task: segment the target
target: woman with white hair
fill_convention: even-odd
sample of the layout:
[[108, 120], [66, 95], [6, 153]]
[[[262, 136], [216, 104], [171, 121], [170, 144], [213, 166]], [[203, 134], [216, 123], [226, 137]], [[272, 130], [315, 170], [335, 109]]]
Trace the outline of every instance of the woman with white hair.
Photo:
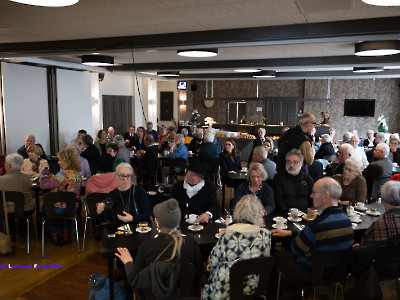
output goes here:
[[345, 161], [345, 165], [343, 171], [343, 175], [336, 174], [332, 177], [341, 185], [342, 189], [342, 194], [340, 198], [340, 203], [343, 205], [353, 205], [359, 202], [366, 202], [367, 194], [367, 190], [366, 181], [362, 175], [361, 177], [362, 166], [363, 166], [362, 162], [354, 158], [349, 158]]
[[375, 146], [374, 139], [374, 131], [372, 130], [366, 130], [367, 137], [368, 138], [364, 139], [363, 143], [363, 147], [373, 148]]
[[113, 139], [113, 143], [117, 144], [119, 148], [118, 152], [116, 156], [116, 157], [129, 164], [130, 162], [130, 157], [129, 152], [125, 145], [125, 141], [123, 137], [120, 135], [116, 135]]
[[200, 147], [199, 154], [199, 159], [203, 161], [209, 159], [218, 159], [221, 152], [221, 148], [218, 144], [214, 144], [213, 142], [215, 137], [215, 135], [213, 131], [208, 130], [204, 136], [204, 144]]
[[392, 161], [394, 163], [396, 163], [400, 165], [400, 155], [399, 140], [399, 136], [398, 134], [394, 134], [390, 137], [389, 141], [390, 153], [389, 151], [388, 159]]
[[202, 147], [204, 143], [203, 134], [204, 136], [204, 132], [202, 128], [197, 128], [195, 131], [195, 135], [191, 142], [189, 146], [189, 150], [196, 154], [199, 152], [201, 145]]
[[[258, 198], [254, 195], [244, 195], [237, 204], [233, 216], [234, 223], [226, 228], [226, 232], [221, 236], [218, 242], [211, 252], [209, 259], [209, 264], [212, 270], [208, 282], [204, 287], [202, 295], [202, 299], [229, 299], [230, 291], [230, 269], [236, 261], [265, 256], [270, 256], [271, 242], [271, 235], [269, 231], [262, 227], [264, 223], [263, 217], [264, 215], [264, 208]], [[251, 295], [258, 284], [258, 279], [255, 275], [251, 275], [246, 280], [244, 290], [244, 294]]]
[[316, 154], [315, 155], [315, 159], [323, 159], [326, 157], [330, 156], [335, 155], [335, 151], [333, 146], [332, 143], [332, 139], [330, 135], [328, 134], [323, 134], [321, 137], [321, 145]]

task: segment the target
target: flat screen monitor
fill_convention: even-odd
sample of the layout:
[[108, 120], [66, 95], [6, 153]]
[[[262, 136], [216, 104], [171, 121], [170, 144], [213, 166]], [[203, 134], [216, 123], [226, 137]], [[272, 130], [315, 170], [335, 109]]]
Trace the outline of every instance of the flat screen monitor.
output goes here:
[[177, 89], [184, 90], [186, 90], [187, 86], [187, 82], [185, 81], [178, 81]]
[[344, 116], [359, 117], [374, 117], [375, 109], [375, 99], [345, 99], [344, 106]]

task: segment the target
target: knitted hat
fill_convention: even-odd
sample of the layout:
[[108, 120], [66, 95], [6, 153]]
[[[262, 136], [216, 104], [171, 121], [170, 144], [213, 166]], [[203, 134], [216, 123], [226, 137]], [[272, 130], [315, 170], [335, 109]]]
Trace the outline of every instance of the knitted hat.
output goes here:
[[158, 222], [160, 226], [161, 227], [169, 229], [172, 229], [178, 226], [180, 222], [181, 216], [181, 211], [178, 204], [177, 200], [176, 200], [172, 198], [168, 200], [156, 205], [153, 210], [154, 215]]
[[190, 171], [197, 174], [198, 175], [204, 176], [207, 174], [208, 166], [207, 164], [199, 160], [194, 160], [190, 165], [188, 169]]

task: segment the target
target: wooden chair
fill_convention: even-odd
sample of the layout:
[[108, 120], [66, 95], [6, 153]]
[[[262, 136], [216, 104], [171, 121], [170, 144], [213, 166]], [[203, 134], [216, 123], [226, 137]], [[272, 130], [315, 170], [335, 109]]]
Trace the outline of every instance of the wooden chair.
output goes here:
[[[55, 221], [67, 219], [73, 219], [75, 223], [76, 237], [77, 241], [78, 253], [80, 252], [79, 245], [79, 240], [77, 220], [76, 216], [74, 212], [76, 197], [75, 193], [71, 192], [52, 192], [44, 196], [44, 202], [43, 206], [45, 215], [42, 220], [42, 258], [44, 258], [44, 236], [45, 238], [44, 230], [46, 221]], [[55, 213], [54, 206], [56, 202], [66, 202], [66, 208], [64, 214], [60, 215]]]
[[175, 159], [170, 159], [168, 160], [169, 170], [169, 176], [174, 176], [175, 178], [178, 176], [184, 176], [186, 173], [187, 164], [187, 160], [183, 158], [177, 158]]
[[[230, 300], [237, 300], [254, 299], [258, 296], [265, 296], [267, 289], [271, 273], [274, 265], [274, 261], [273, 257], [260, 257], [246, 260], [241, 260], [233, 264], [230, 270]], [[253, 274], [258, 275], [259, 279], [257, 287], [253, 294], [249, 295], [243, 294], [243, 289], [245, 285], [246, 276]]]
[[372, 183], [371, 196], [372, 197], [380, 197], [380, 190], [381, 188], [386, 182], [390, 180], [390, 177], [388, 177], [384, 178], [374, 179]]
[[219, 158], [215, 158], [217, 159], [207, 159], [203, 161], [208, 165], [207, 178], [214, 183], [218, 183], [217, 182], [219, 167]]

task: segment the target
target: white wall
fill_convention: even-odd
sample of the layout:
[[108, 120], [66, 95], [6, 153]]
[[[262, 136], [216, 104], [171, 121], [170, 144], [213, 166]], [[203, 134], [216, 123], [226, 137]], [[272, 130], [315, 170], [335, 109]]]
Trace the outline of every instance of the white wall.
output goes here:
[[[157, 108], [158, 106], [157, 118], [160, 119], [160, 111], [163, 107], [160, 107], [160, 92], [168, 91], [174, 93], [173, 99], [174, 99], [173, 117], [177, 122], [178, 120], [178, 98], [177, 81], [158, 81], [157, 83], [157, 87], [158, 91], [157, 92], [158, 101]], [[171, 121], [159, 121], [159, 126], [163, 125], [168, 126], [171, 124]]]
[[69, 144], [72, 139], [76, 138], [77, 132], [81, 129], [85, 129], [93, 137], [95, 137], [92, 121], [92, 102], [91, 79], [91, 73], [57, 69], [57, 92], [58, 104], [59, 126], [59, 145], [60, 149], [64, 149]]
[[36, 138], [36, 142], [41, 144], [46, 152], [46, 154], [50, 154], [49, 137], [48, 101], [47, 90], [47, 77], [45, 68], [36, 67], [7, 63], [2, 63], [4, 86], [4, 100], [5, 122], [7, 150], [7, 154], [15, 153], [20, 146], [24, 145], [25, 134], [33, 134]]

